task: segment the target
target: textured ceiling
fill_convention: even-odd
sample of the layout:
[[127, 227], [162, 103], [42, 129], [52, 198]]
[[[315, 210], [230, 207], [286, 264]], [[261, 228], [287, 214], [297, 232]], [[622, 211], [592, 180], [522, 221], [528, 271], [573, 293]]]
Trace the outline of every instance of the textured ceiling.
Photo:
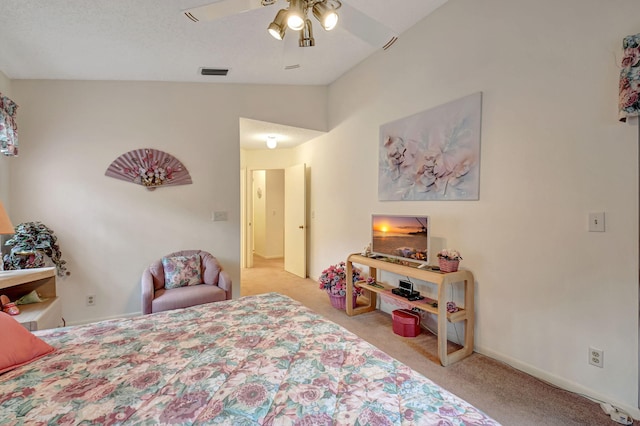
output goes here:
[[[277, 41], [267, 33], [266, 28], [279, 9], [288, 7], [286, 0], [278, 0], [276, 4], [211, 21], [191, 22], [182, 11], [214, 2], [203, 0], [0, 0], [0, 70], [11, 79], [122, 80], [272, 84], [327, 85], [382, 47], [371, 45], [349, 32], [347, 18], [341, 20], [333, 31], [326, 33], [312, 17], [316, 47], [298, 48], [296, 33], [289, 30], [284, 41]], [[342, 0], [350, 6], [400, 35], [447, 0]], [[200, 67], [230, 68], [228, 76], [201, 76], [199, 72]], [[290, 62], [292, 56], [302, 67], [292, 70], [284, 70], [285, 59]]]

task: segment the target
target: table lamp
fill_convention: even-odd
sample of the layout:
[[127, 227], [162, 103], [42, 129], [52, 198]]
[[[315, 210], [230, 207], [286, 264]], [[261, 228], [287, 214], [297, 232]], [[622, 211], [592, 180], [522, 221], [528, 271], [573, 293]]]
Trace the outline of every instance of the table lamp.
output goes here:
[[[15, 230], [6, 211], [3, 206], [2, 202], [0, 202], [0, 235], [14, 234]], [[0, 271], [4, 270], [4, 263], [2, 259], [1, 252], [0, 253]]]

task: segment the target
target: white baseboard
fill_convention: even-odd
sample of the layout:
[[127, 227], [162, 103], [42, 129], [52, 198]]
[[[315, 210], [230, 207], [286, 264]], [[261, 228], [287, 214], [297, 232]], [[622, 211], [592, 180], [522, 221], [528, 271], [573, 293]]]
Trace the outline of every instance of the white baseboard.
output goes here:
[[85, 325], [88, 324], [103, 321], [117, 319], [129, 318], [142, 315], [142, 312], [133, 312], [135, 313], [130, 313], [112, 316], [106, 317], [98, 318], [83, 320], [76, 322], [67, 322], [66, 325], [67, 326]]
[[617, 401], [613, 401], [609, 398], [581, 385], [549, 373], [531, 365], [485, 348], [476, 346], [474, 350], [479, 353], [494, 359], [505, 363], [517, 369], [541, 380], [563, 389], [580, 395], [597, 402], [606, 402], [616, 407], [625, 411], [635, 419], [640, 419], [640, 409]]
[[267, 255], [263, 255], [258, 253], [254, 253], [254, 256], [257, 256], [263, 259], [268, 260], [280, 259], [284, 259], [284, 257], [282, 254], [278, 255], [270, 255], [272, 256]]

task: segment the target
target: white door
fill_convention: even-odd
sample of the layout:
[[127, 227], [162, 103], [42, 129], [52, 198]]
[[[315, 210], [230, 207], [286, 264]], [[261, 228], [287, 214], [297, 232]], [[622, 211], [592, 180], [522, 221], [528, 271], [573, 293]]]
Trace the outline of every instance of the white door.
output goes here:
[[306, 179], [305, 164], [299, 164], [285, 169], [285, 177], [284, 236], [284, 269], [288, 272], [292, 273], [303, 278], [307, 277], [306, 260], [306, 235], [307, 231], [306, 220]]
[[253, 220], [252, 216], [253, 206], [251, 195], [253, 182], [252, 171], [243, 168], [241, 171], [241, 229], [241, 268], [253, 268]]

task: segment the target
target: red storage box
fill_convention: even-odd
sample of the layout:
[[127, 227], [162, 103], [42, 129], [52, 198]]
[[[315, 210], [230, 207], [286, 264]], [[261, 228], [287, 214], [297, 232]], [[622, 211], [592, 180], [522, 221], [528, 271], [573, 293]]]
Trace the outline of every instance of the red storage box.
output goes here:
[[420, 315], [417, 313], [407, 309], [400, 309], [392, 311], [393, 327], [394, 333], [404, 337], [416, 337], [420, 332]]

